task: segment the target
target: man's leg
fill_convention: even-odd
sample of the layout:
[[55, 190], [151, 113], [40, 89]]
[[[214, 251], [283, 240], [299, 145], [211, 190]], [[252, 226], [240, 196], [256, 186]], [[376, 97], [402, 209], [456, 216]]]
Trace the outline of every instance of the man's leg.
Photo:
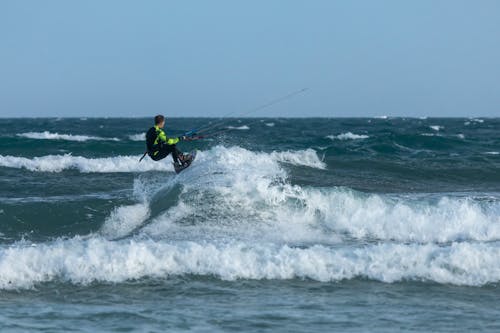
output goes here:
[[165, 149], [161, 149], [157, 152], [158, 153], [151, 156], [151, 157], [154, 161], [158, 161], [165, 158], [169, 153], [170, 152]]
[[182, 153], [182, 152], [177, 149], [176, 145], [166, 145], [167, 148], [168, 146], [168, 152], [172, 154], [172, 156], [174, 163], [179, 163], [179, 161], [182, 163], [184, 163], [184, 157]]
[[159, 152], [164, 156], [168, 156], [168, 154], [172, 154], [172, 158], [174, 161], [174, 163], [178, 163], [179, 165], [179, 162], [184, 163], [184, 156], [181, 151], [179, 151], [175, 145], [165, 145], [161, 148], [163, 149]]

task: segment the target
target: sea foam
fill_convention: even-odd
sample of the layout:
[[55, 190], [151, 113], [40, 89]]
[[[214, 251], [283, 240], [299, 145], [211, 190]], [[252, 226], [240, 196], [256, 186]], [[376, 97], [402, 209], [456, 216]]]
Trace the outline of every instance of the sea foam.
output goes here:
[[360, 134], [355, 134], [351, 132], [348, 132], [337, 135], [329, 135], [326, 137], [332, 140], [353, 140], [366, 139], [370, 137], [368, 135]]
[[100, 173], [123, 172], [141, 172], [157, 170], [158, 171], [169, 171], [173, 170], [172, 166], [168, 163], [156, 163], [148, 159], [143, 160], [140, 164], [138, 161], [141, 156], [120, 156], [101, 158], [89, 158], [78, 156], [73, 156], [69, 153], [64, 155], [49, 155], [31, 158], [12, 156], [6, 156], [0, 155], [0, 167], [21, 168], [36, 172], [60, 172], [64, 170], [73, 169], [85, 173], [96, 172]]
[[129, 140], [134, 141], [145, 141], [146, 139], [146, 133], [140, 133], [131, 135], [128, 136]]
[[[103, 173], [120, 172], [141, 172], [157, 170], [158, 171], [169, 171], [173, 170], [169, 157], [165, 160], [156, 163], [148, 158], [139, 163], [140, 155], [132, 156], [119, 156], [99, 158], [90, 158], [68, 154], [63, 155], [49, 155], [30, 158], [14, 156], [8, 156], [0, 155], [0, 167], [21, 168], [37, 172], [60, 172], [64, 170], [73, 169], [86, 173], [93, 172]], [[266, 153], [254, 153], [247, 150], [236, 147], [230, 148], [226, 151], [217, 147], [207, 152], [200, 152], [200, 156], [207, 155], [219, 154], [225, 163], [230, 163], [236, 160], [240, 160], [238, 154], [247, 153], [252, 156], [260, 156], [264, 158], [268, 158], [287, 163], [315, 168], [326, 168], [325, 164], [320, 161], [314, 150], [310, 149], [291, 152], [290, 151]]]
[[0, 248], [0, 289], [17, 289], [31, 288], [42, 282], [59, 281], [85, 285], [95, 282], [115, 283], [144, 278], [168, 278], [173, 275], [187, 275], [212, 276], [225, 280], [246, 279], [309, 279], [324, 282], [363, 278], [389, 283], [406, 280], [429, 281], [459, 285], [479, 286], [500, 281], [500, 269], [498, 265], [500, 249], [497, 245], [454, 243], [448, 246], [408, 244], [381, 244], [357, 247], [334, 248], [318, 245], [307, 247], [292, 247], [285, 245], [255, 242], [211, 243], [190, 241], [178, 242], [161, 242], [150, 240], [109, 241], [101, 238], [83, 239], [75, 238], [30, 246], [22, 243]]
[[241, 125], [243, 126], [228, 126], [227, 129], [238, 130], [249, 130], [250, 128], [250, 127], [246, 125]]
[[77, 141], [80, 142], [92, 140], [103, 141], [121, 141], [117, 138], [110, 138], [94, 136], [82, 135], [62, 134], [49, 132], [48, 130], [43, 132], [32, 132], [20, 133], [16, 136], [32, 139], [55, 140]]
[[[38, 244], [29, 244], [24, 241], [0, 246], [0, 289], [31, 288], [43, 282], [60, 281], [77, 284], [87, 284], [97, 282], [114, 283], [143, 278], [167, 279], [175, 275], [208, 276], [226, 280], [243, 279], [308, 279], [325, 282], [364, 278], [388, 283], [411, 280], [473, 286], [500, 282], [500, 206], [498, 200], [476, 201], [472, 198], [422, 197], [411, 199], [406, 196], [362, 193], [344, 188], [317, 188], [292, 184], [282, 163], [296, 163], [295, 158], [310, 154], [315, 163], [313, 150], [294, 152], [253, 152], [240, 147], [217, 147], [200, 152], [196, 164], [176, 177], [160, 177], [153, 182], [143, 174], [134, 181], [134, 194], [138, 200], [136, 204], [119, 206], [111, 212], [98, 233], [83, 238], [59, 239]], [[115, 157], [127, 165], [137, 161]], [[115, 169], [123, 170], [128, 166], [118, 165]]]
[[[163, 207], [163, 214], [158, 216], [141, 231], [146, 235], [161, 236], [184, 232], [186, 224], [195, 226], [190, 232], [200, 230], [207, 235], [218, 231], [223, 223], [225, 232], [235, 238], [243, 237], [250, 229], [257, 239], [263, 237], [278, 241], [305, 242], [336, 242], [339, 238], [366, 240], [375, 240], [428, 243], [444, 243], [456, 241], [500, 241], [500, 200], [479, 201], [466, 197], [462, 198], [431, 195], [413, 198], [406, 196], [361, 193], [350, 189], [336, 187], [320, 188], [289, 184], [288, 174], [281, 165], [281, 161], [288, 160], [295, 164], [295, 158], [310, 155], [311, 165], [320, 169], [322, 165], [313, 150], [305, 151], [298, 155], [294, 153], [255, 153], [239, 147], [226, 148], [219, 146], [205, 152], [200, 152], [197, 163], [187, 171], [167, 182], [161, 181], [165, 186], [182, 185], [182, 190], [174, 204]], [[151, 201], [151, 194], [141, 201]], [[169, 192], [161, 195], [168, 196]]]

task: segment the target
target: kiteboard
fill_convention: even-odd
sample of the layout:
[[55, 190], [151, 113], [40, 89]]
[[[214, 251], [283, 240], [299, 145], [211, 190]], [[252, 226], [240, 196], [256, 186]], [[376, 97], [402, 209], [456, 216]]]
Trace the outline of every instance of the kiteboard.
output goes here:
[[178, 174], [190, 166], [194, 160], [196, 156], [196, 150], [184, 155], [185, 158], [184, 165], [173, 163], [175, 172]]

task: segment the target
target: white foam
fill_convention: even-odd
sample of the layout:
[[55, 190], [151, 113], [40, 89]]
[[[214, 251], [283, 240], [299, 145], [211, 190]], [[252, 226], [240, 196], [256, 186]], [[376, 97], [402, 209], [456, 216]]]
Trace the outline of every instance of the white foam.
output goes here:
[[[322, 166], [314, 151], [296, 152], [255, 153], [238, 147], [228, 148], [218, 146], [207, 152], [200, 152], [197, 164], [174, 179], [184, 185], [179, 206], [170, 207], [166, 219], [159, 218], [143, 231], [157, 235], [172, 234], [172, 224], [188, 219], [197, 213], [196, 228], [203, 226], [219, 228], [221, 223], [228, 225], [254, 223], [251, 227], [258, 235], [266, 234], [279, 240], [296, 241], [324, 241], [341, 235], [362, 240], [369, 239], [444, 243], [458, 240], [491, 241], [500, 240], [500, 200], [486, 203], [466, 198], [437, 197], [433, 196], [413, 198], [361, 193], [340, 188], [319, 189], [289, 184], [287, 174], [278, 162], [282, 160], [293, 161], [297, 158], [304, 162], [304, 156], [310, 156], [312, 165]], [[235, 228], [234, 233], [239, 234], [241, 230]]]
[[116, 208], [106, 220], [100, 231], [105, 237], [114, 238], [123, 237], [127, 235], [140, 225], [148, 218], [150, 213], [149, 206], [145, 203], [133, 204], [135, 205], [121, 206]]
[[459, 285], [479, 286], [500, 281], [500, 248], [495, 244], [477, 244], [455, 243], [450, 246], [389, 244], [355, 247], [334, 248], [318, 245], [305, 248], [297, 248], [279, 244], [234, 242], [230, 243], [166, 242], [157, 242], [150, 240], [109, 241], [99, 238], [84, 240], [76, 238], [31, 246], [17, 244], [0, 250], [0, 289], [18, 289], [31, 288], [42, 282], [59, 281], [85, 285], [94, 282], [121, 282], [148, 277], [167, 278], [172, 275], [193, 274], [203, 276], [214, 276], [223, 280], [246, 279], [310, 279], [324, 282], [360, 278], [372, 279], [388, 283], [406, 280], [431, 281]]
[[305, 166], [313, 168], [322, 169], [326, 169], [326, 164], [320, 160], [315, 150], [308, 148], [310, 149], [300, 151], [296, 151], [272, 152], [271, 155], [272, 158], [278, 161], [295, 165], [300, 166]]
[[144, 133], [138, 133], [140, 134], [136, 134], [130, 135], [128, 136], [129, 140], [134, 141], [145, 141], [146, 139], [146, 134]]
[[[20, 242], [10, 246], [0, 246], [0, 289], [30, 288], [42, 282], [59, 281], [82, 284], [97, 282], [117, 282], [148, 277], [167, 278], [172, 275], [194, 274], [225, 279], [280, 279], [305, 278], [320, 281], [337, 281], [345, 279], [366, 278], [390, 283], [403, 280], [426, 280], [442, 283], [477, 286], [500, 282], [500, 202], [496, 199], [476, 201], [466, 198], [397, 196], [365, 194], [340, 188], [316, 188], [289, 184], [287, 173], [280, 163], [282, 159], [293, 160], [308, 154], [316, 156], [314, 150], [298, 152], [254, 152], [238, 147], [217, 146], [207, 151], [201, 151], [192, 167], [175, 177], [153, 176], [158, 177], [154, 182], [144, 174], [145, 182], [138, 180], [134, 183], [134, 193], [139, 202], [134, 205], [117, 207], [106, 220], [100, 232], [87, 238], [62, 239], [30, 246]], [[180, 192], [162, 211], [161, 202], [150, 204], [156, 192], [161, 200], [173, 193], [162, 193], [157, 184], [176, 185]], [[126, 236], [146, 220], [151, 219], [131, 238], [115, 242], [104, 239]], [[133, 160], [121, 160], [128, 166]]]
[[250, 128], [250, 127], [246, 125], [241, 125], [243, 126], [234, 127], [236, 126], [228, 126], [227, 129], [240, 130], [249, 130]]
[[[133, 156], [120, 156], [100, 158], [89, 158], [67, 154], [62, 155], [49, 155], [31, 158], [0, 155], [0, 167], [23, 168], [31, 171], [48, 172], [59, 172], [69, 169], [75, 169], [85, 173], [94, 172], [102, 173], [119, 172], [141, 172], [157, 170], [160, 171], [170, 171], [173, 169], [169, 160], [164, 160], [155, 162], [146, 157], [140, 164], [138, 161], [141, 155]], [[219, 154], [224, 155], [222, 160], [227, 165], [231, 165], [231, 162], [242, 160], [240, 155], [248, 155], [252, 156], [247, 161], [251, 160], [254, 156], [260, 156], [264, 159], [268, 158], [287, 163], [315, 168], [324, 169], [326, 166], [318, 157], [315, 151], [311, 149], [300, 151], [271, 152], [271, 154], [261, 153], [253, 153], [247, 150], [238, 148], [233, 148], [226, 150], [220, 147], [216, 147], [206, 154]]]
[[89, 158], [78, 156], [73, 156], [69, 154], [63, 155], [49, 155], [38, 157], [30, 158], [11, 156], [6, 156], [0, 155], [0, 167], [21, 168], [37, 172], [60, 172], [64, 170], [73, 169], [86, 173], [96, 172], [99, 173], [125, 172], [141, 172], [157, 170], [160, 171], [169, 171], [173, 170], [172, 165], [165, 161], [155, 162], [146, 157], [140, 164], [138, 161], [141, 155], [135, 156], [120, 156], [101, 158]]
[[355, 134], [351, 132], [348, 132], [337, 135], [329, 135], [326, 137], [332, 140], [353, 140], [366, 139], [370, 137], [367, 135], [359, 134]]
[[306, 191], [307, 207], [323, 216], [319, 221], [328, 225], [331, 229], [358, 239], [372, 238], [384, 240], [412, 241], [425, 242], [447, 242], [461, 240], [491, 241], [500, 240], [500, 203], [492, 203], [486, 208], [471, 200], [443, 197], [435, 203], [421, 199], [413, 202], [403, 198], [389, 198], [379, 195], [360, 195], [355, 192], [342, 191], [319, 192], [313, 189]]
[[110, 138], [93, 136], [81, 135], [64, 134], [54, 133], [47, 131], [42, 132], [32, 132], [20, 133], [16, 136], [23, 137], [33, 139], [56, 140], [76, 141], [80, 142], [92, 140], [105, 141], [121, 141], [117, 138]]
[[266, 126], [270, 127], [274, 127], [275, 125], [275, 123], [273, 122], [268, 122], [270, 123], [265, 123]]
[[495, 155], [499, 155], [500, 153], [500, 152], [496, 151], [488, 151], [490, 152], [486, 152], [483, 154]]
[[442, 126], [436, 125], [432, 125], [428, 127], [435, 131], [439, 131], [445, 128]]

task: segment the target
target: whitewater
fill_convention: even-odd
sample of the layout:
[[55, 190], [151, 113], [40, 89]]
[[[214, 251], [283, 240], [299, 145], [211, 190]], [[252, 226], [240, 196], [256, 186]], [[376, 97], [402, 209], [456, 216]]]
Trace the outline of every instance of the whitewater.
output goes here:
[[[500, 254], [500, 202], [482, 204], [468, 198], [462, 199], [443, 196], [436, 200], [429, 199], [409, 200], [402, 197], [373, 194], [368, 195], [344, 188], [320, 189], [289, 184], [289, 175], [280, 163], [322, 170], [326, 168], [314, 151], [257, 153], [238, 147], [216, 146], [209, 150], [200, 152], [196, 165], [179, 176], [170, 178], [165, 184], [157, 183], [152, 194], [146, 191], [145, 179], [136, 179], [134, 192], [139, 203], [116, 207], [97, 234], [40, 244], [14, 243], [0, 252], [0, 288], [31, 288], [38, 282], [57, 280], [85, 283], [96, 281], [116, 282], [145, 277], [178, 274], [214, 275], [224, 279], [246, 278], [257, 279], [277, 279], [308, 278], [320, 281], [332, 281], [362, 277], [387, 282], [406, 280], [425, 280], [462, 285], [479, 285], [500, 281], [500, 269], [494, 265]], [[21, 167], [36, 172], [60, 172], [68, 168], [75, 168], [79, 171], [100, 173], [117, 172], [172, 171], [168, 164], [148, 161], [143, 164], [137, 162], [138, 156], [95, 159], [67, 156], [49, 156], [24, 160], [0, 156], [0, 165], [13, 168]], [[162, 207], [151, 216], [151, 207], [159, 194], [169, 197], [174, 187], [180, 188], [176, 205]], [[390, 243], [358, 246], [349, 243], [354, 239], [373, 243], [386, 240]], [[113, 265], [131, 267], [115, 275], [110, 272], [118, 271]], [[197, 227], [179, 227], [189, 220]], [[489, 245], [463, 242], [463, 241], [488, 241]], [[108, 240], [129, 236], [116, 243]], [[175, 237], [186, 232], [181, 242]], [[134, 234], [149, 218], [148, 224]], [[474, 259], [481, 252], [481, 262]], [[338, 248], [346, 242], [350, 246]], [[215, 217], [206, 218], [211, 212]], [[151, 237], [159, 238], [155, 243]]]
[[[169, 156], [164, 161], [139, 160], [144, 148], [143, 135], [149, 120], [82, 119], [77, 133], [64, 132], [66, 120], [46, 120], [43, 127], [34, 121], [31, 128], [1, 119], [0, 175], [0, 293], [9, 299], [5, 306], [12, 306], [19, 297], [29, 300], [21, 305], [25, 311], [34, 311], [31, 303], [39, 302], [71, 317], [71, 310], [93, 320], [99, 317], [97, 307], [89, 313], [78, 311], [72, 303], [97, 304], [103, 299], [116, 307], [132, 297], [135, 308], [121, 308], [120, 316], [143, 316], [138, 321], [164, 322], [177, 308], [200, 316], [199, 321], [209, 323], [212, 311], [240, 313], [244, 319], [251, 313], [280, 313], [287, 321], [294, 320], [282, 307], [301, 309], [299, 318], [326, 316], [333, 305], [344, 304], [351, 315], [358, 316], [361, 327], [370, 327], [369, 318], [379, 311], [397, 313], [394, 299], [405, 299], [406, 312], [418, 313], [422, 303], [445, 304], [422, 316], [422, 321], [439, 324], [439, 316], [454, 317], [462, 304], [473, 304], [477, 312], [494, 318], [500, 276], [500, 161], [498, 152], [500, 122], [496, 119], [406, 119], [376, 118], [368, 119], [312, 119], [232, 120], [222, 126], [227, 131], [213, 139], [179, 144], [183, 151], [198, 149], [196, 163], [176, 176]], [[167, 134], [178, 135], [197, 124], [195, 120], [173, 119]], [[240, 299], [241, 307], [232, 309], [223, 301], [229, 297]], [[475, 318], [458, 318], [467, 329], [477, 324]], [[75, 295], [71, 303], [61, 295]], [[422, 324], [430, 331], [437, 326]], [[185, 297], [174, 296], [181, 289]], [[195, 305], [201, 296], [203, 306]], [[358, 301], [372, 296], [367, 303]]]

